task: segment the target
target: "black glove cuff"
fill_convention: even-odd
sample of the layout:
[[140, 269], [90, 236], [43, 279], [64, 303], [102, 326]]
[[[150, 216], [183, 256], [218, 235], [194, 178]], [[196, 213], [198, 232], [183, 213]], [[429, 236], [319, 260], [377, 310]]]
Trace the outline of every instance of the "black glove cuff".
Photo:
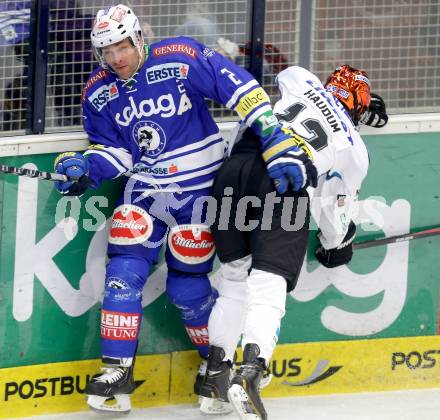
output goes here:
[[323, 265], [328, 268], [334, 268], [348, 263], [351, 261], [353, 254], [353, 241], [355, 237], [356, 229], [356, 225], [351, 221], [348, 230], [343, 240], [339, 246], [335, 248], [327, 250], [321, 246], [316, 250], [315, 255], [318, 261]]
[[343, 240], [339, 246], [335, 249], [342, 249], [345, 247], [351, 245], [355, 237], [356, 231], [356, 226], [353, 221], [351, 221], [348, 228], [346, 235], [345, 235]]
[[88, 188], [91, 184], [91, 182], [90, 178], [86, 175], [82, 175], [78, 180], [74, 182], [67, 192], [63, 195], [68, 196], [81, 196]]
[[386, 106], [384, 100], [377, 94], [371, 92], [371, 100], [370, 104], [368, 108], [361, 117], [360, 122], [363, 124], [377, 128], [380, 128], [386, 125], [388, 121], [388, 116], [386, 112]]
[[371, 110], [367, 110], [362, 116], [360, 121], [362, 124], [377, 128], [379, 128], [383, 127], [387, 124], [388, 120], [388, 115], [384, 113]]

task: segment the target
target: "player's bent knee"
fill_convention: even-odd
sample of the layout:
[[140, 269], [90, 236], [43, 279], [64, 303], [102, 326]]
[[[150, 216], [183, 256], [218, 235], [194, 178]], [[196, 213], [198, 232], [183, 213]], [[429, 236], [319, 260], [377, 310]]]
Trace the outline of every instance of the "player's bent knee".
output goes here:
[[148, 260], [137, 256], [129, 255], [114, 255], [111, 259], [107, 267], [105, 288], [106, 290], [113, 289], [131, 289], [142, 290], [149, 274], [150, 264]]
[[222, 263], [220, 269], [221, 277], [232, 281], [243, 282], [247, 280], [249, 270], [251, 266], [252, 260], [251, 254], [244, 257], [227, 263]]
[[222, 297], [242, 301], [246, 300], [247, 290], [247, 281], [232, 281], [228, 279], [222, 279], [217, 286], [220, 297]]
[[263, 305], [275, 308], [284, 316], [285, 311], [286, 293], [286, 280], [281, 276], [268, 272], [262, 270], [252, 269], [248, 282], [248, 288], [250, 301], [248, 301], [254, 305]]
[[180, 311], [182, 319], [186, 320], [193, 319], [197, 319], [210, 312], [219, 293], [212, 287], [206, 274], [197, 275], [190, 273], [186, 273], [171, 269], [168, 271], [167, 286], [167, 295], [171, 303], [177, 307]]

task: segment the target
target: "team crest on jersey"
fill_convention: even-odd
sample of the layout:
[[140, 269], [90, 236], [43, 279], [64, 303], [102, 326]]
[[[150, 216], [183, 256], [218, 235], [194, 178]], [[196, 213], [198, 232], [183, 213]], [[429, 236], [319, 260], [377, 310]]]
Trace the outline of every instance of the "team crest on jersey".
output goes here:
[[114, 210], [109, 237], [109, 243], [117, 245], [129, 245], [140, 244], [147, 240], [151, 236], [153, 229], [153, 223], [150, 215], [142, 208], [134, 205], [124, 204], [119, 206]]
[[212, 234], [208, 227], [204, 225], [194, 224], [174, 226], [168, 236], [168, 246], [173, 256], [178, 260], [187, 264], [199, 264], [207, 261], [214, 255], [215, 249]]
[[164, 131], [161, 126], [156, 123], [152, 121], [143, 121], [136, 122], [132, 130], [132, 135], [138, 145], [140, 151], [145, 155], [151, 158], [157, 157], [164, 149], [166, 144], [166, 136]]

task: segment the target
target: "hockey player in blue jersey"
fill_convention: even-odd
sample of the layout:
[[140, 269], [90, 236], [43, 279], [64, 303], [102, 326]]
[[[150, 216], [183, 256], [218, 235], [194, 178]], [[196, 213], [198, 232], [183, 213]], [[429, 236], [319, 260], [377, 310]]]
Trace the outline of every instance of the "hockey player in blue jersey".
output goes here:
[[[273, 114], [267, 94], [250, 74], [218, 53], [190, 38], [180, 37], [145, 45], [138, 19], [130, 8], [122, 4], [98, 11], [91, 35], [94, 52], [101, 65], [91, 75], [83, 90], [82, 101], [85, 128], [91, 144], [86, 153], [68, 152], [60, 154], [55, 161], [55, 170], [59, 173], [77, 177], [76, 181], [59, 182], [55, 187], [64, 195], [81, 195], [88, 188], [97, 188], [103, 180], [129, 175], [128, 182], [116, 205], [109, 236], [105, 291], [101, 317], [102, 358], [105, 372], [91, 380], [86, 389], [89, 405], [96, 409], [127, 411], [131, 408], [128, 394], [134, 392], [133, 367], [142, 315], [142, 292], [151, 268], [158, 260], [162, 244], [166, 243], [165, 257], [168, 269], [166, 292], [169, 299], [178, 309], [185, 328], [202, 357], [207, 357], [208, 345], [207, 322], [217, 295], [210, 284], [207, 274], [211, 271], [215, 251], [210, 230], [204, 219], [203, 199], [210, 195], [214, 177], [224, 159], [227, 147], [205, 103], [205, 98], [210, 98], [237, 112], [243, 122], [254, 130], [258, 137], [255, 147], [261, 149], [269, 174], [280, 192], [290, 189], [298, 190], [316, 182], [316, 170], [310, 159], [297, 145], [295, 138], [282, 130]], [[119, 404], [106, 405], [105, 401], [113, 395]]]

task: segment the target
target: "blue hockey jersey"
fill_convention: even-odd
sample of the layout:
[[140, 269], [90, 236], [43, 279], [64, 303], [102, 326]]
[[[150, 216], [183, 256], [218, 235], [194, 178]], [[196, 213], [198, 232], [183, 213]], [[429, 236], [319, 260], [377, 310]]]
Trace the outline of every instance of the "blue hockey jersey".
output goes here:
[[237, 112], [246, 125], [251, 126], [258, 117], [273, 112], [268, 96], [255, 79], [245, 70], [218, 53], [193, 39], [185, 37], [177, 37], [151, 44], [145, 62], [129, 84], [118, 79], [116, 74], [100, 67], [93, 72], [84, 88], [82, 96], [84, 126], [92, 144], [86, 152], [90, 165], [90, 177], [96, 187], [104, 180], [127, 174], [144, 183], [145, 189], [155, 185], [163, 188], [175, 183], [182, 191], [201, 188], [210, 186], [225, 156], [226, 146], [205, 102], [205, 98], [209, 98]]

